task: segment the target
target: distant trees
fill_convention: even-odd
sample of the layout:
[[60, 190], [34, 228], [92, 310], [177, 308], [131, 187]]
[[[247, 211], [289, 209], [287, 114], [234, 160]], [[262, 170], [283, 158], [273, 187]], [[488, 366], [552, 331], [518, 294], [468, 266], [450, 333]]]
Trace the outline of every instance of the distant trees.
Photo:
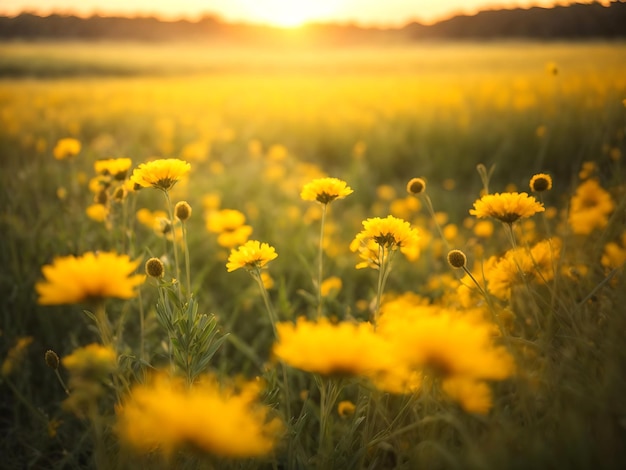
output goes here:
[[197, 41], [214, 40], [239, 42], [262, 41], [270, 42], [293, 40], [335, 44], [430, 39], [471, 39], [482, 40], [506, 38], [553, 39], [626, 38], [626, 1], [613, 1], [607, 6], [597, 3], [541, 8], [484, 11], [472, 16], [457, 16], [428, 26], [417, 23], [411, 23], [400, 29], [363, 28], [353, 25], [329, 24], [312, 24], [304, 27], [296, 34], [292, 31], [266, 26], [239, 23], [235, 24], [225, 23], [215, 16], [207, 15], [196, 21], [165, 21], [150, 17], [108, 17], [94, 16], [87, 18], [54, 14], [44, 18], [27, 12], [14, 17], [0, 17], [0, 40], [21, 39], [37, 40], [41, 39], [78, 40], [129, 40], [152, 41], [191, 40]]

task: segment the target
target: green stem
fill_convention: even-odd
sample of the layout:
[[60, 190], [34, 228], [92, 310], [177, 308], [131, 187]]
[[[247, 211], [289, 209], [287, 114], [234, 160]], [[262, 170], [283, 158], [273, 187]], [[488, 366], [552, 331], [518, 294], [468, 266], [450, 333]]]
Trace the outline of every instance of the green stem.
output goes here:
[[103, 345], [106, 346], [113, 347], [113, 336], [110, 323], [106, 311], [104, 301], [98, 301], [96, 305], [94, 314], [96, 319], [96, 325], [98, 329]]
[[[374, 327], [376, 327], [380, 313], [381, 302], [386, 283], [391, 270], [391, 261], [397, 250], [389, 249], [379, 245], [379, 269], [377, 285], [376, 301], [374, 310], [373, 321]], [[388, 253], [386, 256], [386, 250]]]
[[177, 282], [177, 288], [179, 299], [182, 304], [182, 299], [180, 283], [180, 270], [178, 258], [178, 254], [175, 225], [175, 222], [171, 200], [168, 191], [164, 190], [166, 200], [166, 204], [168, 209], [169, 217], [171, 225], [172, 237], [172, 241], [174, 257], [176, 278]]
[[188, 245], [187, 240], [187, 226], [185, 222], [181, 220], [182, 228], [184, 251], [185, 262], [187, 293], [188, 300], [191, 296], [192, 291], [191, 286], [190, 265], [190, 261]]
[[317, 319], [319, 320], [322, 316], [322, 294], [321, 289], [323, 277], [323, 247], [325, 223], [326, 215], [328, 204], [323, 204], [322, 213], [320, 233], [319, 244], [318, 265], [317, 288]]

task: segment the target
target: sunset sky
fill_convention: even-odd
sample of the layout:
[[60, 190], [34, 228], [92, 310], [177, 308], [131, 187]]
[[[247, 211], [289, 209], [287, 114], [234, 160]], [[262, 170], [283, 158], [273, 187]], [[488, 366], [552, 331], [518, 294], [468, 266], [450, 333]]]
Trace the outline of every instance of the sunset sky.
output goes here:
[[[264, 23], [282, 26], [295, 26], [310, 21], [354, 22], [366, 26], [399, 26], [413, 20], [429, 23], [460, 13], [471, 14], [483, 9], [523, 7], [575, 3], [575, 1], [531, 0], [351, 0], [317, 0], [309, 1], [287, 0], [95, 0], [0, 0], [0, 15], [15, 15], [22, 11], [28, 11], [46, 15], [52, 12], [85, 15], [97, 13], [101, 15], [153, 15], [171, 19], [183, 18], [194, 19], [206, 13], [215, 14], [225, 20]], [[591, 3], [582, 0], [577, 3]]]

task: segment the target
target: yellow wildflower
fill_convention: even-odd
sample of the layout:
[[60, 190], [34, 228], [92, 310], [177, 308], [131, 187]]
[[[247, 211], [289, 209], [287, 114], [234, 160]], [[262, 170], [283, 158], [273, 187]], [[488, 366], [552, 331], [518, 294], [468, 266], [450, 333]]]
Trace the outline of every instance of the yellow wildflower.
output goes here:
[[360, 323], [342, 322], [334, 325], [325, 317], [316, 322], [311, 322], [303, 318], [299, 318], [296, 323], [284, 322], [277, 324], [278, 340], [274, 345], [273, 352], [276, 357], [291, 366], [303, 370], [329, 376], [370, 376], [388, 367], [390, 360], [387, 343], [375, 333], [373, 325], [369, 323]]
[[102, 175], [109, 176], [116, 180], [121, 181], [125, 179], [132, 165], [132, 162], [130, 158], [117, 158], [115, 159], [97, 160], [94, 164], [94, 168], [97, 173]]
[[239, 390], [232, 386], [220, 385], [213, 377], [205, 377], [190, 387], [182, 380], [169, 378], [162, 373], [149, 383], [135, 385], [126, 400], [117, 410], [117, 429], [122, 441], [139, 452], [148, 453], [157, 448], [169, 458], [175, 451], [188, 448], [218, 456], [230, 458], [246, 458], [264, 456], [271, 452], [284, 428], [283, 424], [276, 418], [271, 418], [271, 409], [256, 402], [260, 386], [255, 383], [247, 383]]
[[384, 310], [378, 322], [377, 332], [388, 340], [394, 349], [393, 354], [398, 362], [407, 364], [410, 368], [424, 369], [439, 378], [462, 377], [476, 379], [503, 380], [513, 373], [515, 364], [505, 348], [493, 344], [493, 325], [484, 321], [477, 315], [465, 315], [451, 310], [427, 306], [416, 306], [405, 310]]
[[495, 296], [503, 300], [509, 299], [511, 295], [511, 288], [522, 283], [535, 281], [546, 282], [554, 278], [554, 267], [560, 254], [561, 242], [558, 238], [541, 241], [529, 249], [523, 248], [518, 248], [507, 251], [502, 258], [490, 260], [485, 264], [484, 269], [485, 276], [488, 282], [488, 290]]
[[327, 204], [337, 199], [342, 199], [353, 192], [346, 182], [336, 178], [319, 178], [305, 184], [301, 192], [301, 199], [309, 201], [316, 201], [323, 204]]
[[240, 268], [245, 268], [249, 270], [262, 268], [270, 261], [274, 259], [278, 256], [273, 247], [266, 243], [262, 243], [255, 240], [250, 240], [237, 249], [233, 249], [228, 259], [227, 267], [228, 273]]
[[408, 193], [415, 195], [422, 193], [426, 190], [426, 181], [422, 178], [412, 178], [407, 184], [406, 188]]
[[132, 275], [140, 261], [131, 261], [127, 255], [121, 255], [111, 252], [88, 252], [81, 256], [67, 256], [55, 258], [52, 264], [44, 266], [42, 270], [45, 280], [37, 283], [35, 287], [39, 295], [38, 303], [43, 305], [66, 304], [77, 303], [92, 299], [101, 299], [110, 297], [126, 299], [136, 296], [135, 287], [144, 281], [144, 275]]
[[331, 294], [335, 295], [341, 290], [342, 286], [342, 281], [340, 277], [333, 276], [326, 279], [322, 282], [320, 290], [323, 297], [325, 297]]
[[25, 357], [27, 348], [33, 342], [33, 337], [29, 336], [19, 338], [14, 346], [8, 351], [7, 355], [2, 364], [1, 369], [1, 374], [3, 377], [7, 377], [17, 370]]
[[76, 156], [80, 153], [81, 147], [81, 143], [77, 139], [71, 138], [61, 138], [56, 144], [53, 150], [53, 154], [56, 160], [61, 160]]
[[350, 400], [339, 401], [337, 408], [338, 415], [343, 418], [347, 418], [353, 416], [356, 409], [356, 406]]
[[461, 377], [453, 377], [442, 381], [442, 390], [451, 398], [460, 404], [465, 411], [480, 414], [486, 414], [492, 406], [492, 394], [490, 388], [485, 382], [472, 380]]
[[382, 219], [378, 217], [366, 219], [362, 224], [364, 228], [355, 238], [351, 243], [350, 247], [351, 251], [357, 252], [358, 250], [360, 257], [366, 261], [361, 263], [356, 267], [370, 266], [375, 268], [382, 265], [386, 258], [388, 252], [393, 251], [398, 249], [409, 254], [414, 254], [414, 250], [419, 249], [419, 237], [417, 231], [411, 227], [409, 223], [404, 220], [391, 216]]
[[510, 224], [521, 218], [532, 217], [536, 212], [541, 212], [545, 210], [542, 204], [538, 202], [535, 198], [525, 193], [510, 192], [510, 193], [500, 193], [484, 195], [474, 203], [474, 208], [469, 211], [470, 214], [480, 218], [492, 217], [506, 223]]
[[105, 222], [109, 214], [109, 209], [107, 205], [103, 204], [96, 203], [91, 205], [86, 208], [86, 213], [89, 218], [97, 222]]
[[92, 343], [84, 347], [79, 348], [73, 351], [70, 355], [66, 356], [62, 359], [62, 364], [69, 371], [73, 378], [79, 377], [83, 379], [89, 378], [94, 379], [103, 377], [115, 370], [117, 362], [117, 357], [115, 351], [110, 347], [101, 345], [96, 343]]
[[541, 192], [549, 190], [552, 188], [552, 179], [550, 175], [541, 173], [534, 175], [531, 179], [529, 185], [531, 191], [536, 192]]
[[614, 210], [615, 204], [610, 195], [606, 190], [602, 188], [596, 179], [588, 179], [579, 185], [571, 199], [570, 204], [570, 210], [568, 218], [568, 222], [574, 233], [584, 235], [588, 235], [595, 229], [603, 229], [608, 223], [608, 217]]
[[188, 174], [190, 170], [190, 164], [184, 161], [177, 159], [160, 159], [146, 163], [142, 163], [133, 172], [131, 179], [135, 184], [141, 187], [152, 187], [166, 191], [170, 190], [180, 179]]
[[232, 209], [224, 209], [217, 211], [211, 211], [207, 214], [206, 221], [206, 227], [209, 232], [218, 234], [218, 245], [228, 248], [232, 248], [236, 246], [243, 245], [247, 241], [253, 230], [251, 226], [245, 224], [246, 218], [242, 212]]

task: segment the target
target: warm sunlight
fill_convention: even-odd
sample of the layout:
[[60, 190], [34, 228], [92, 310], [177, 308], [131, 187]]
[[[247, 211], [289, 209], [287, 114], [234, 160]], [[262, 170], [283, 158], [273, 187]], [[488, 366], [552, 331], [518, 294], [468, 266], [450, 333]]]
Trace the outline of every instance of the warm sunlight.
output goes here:
[[266, 23], [275, 26], [290, 28], [294, 28], [302, 25], [305, 23], [322, 19], [332, 13], [334, 1], [320, 1], [314, 2], [298, 0], [269, 0], [262, 2], [245, 0], [241, 2], [248, 11], [250, 17], [254, 18], [259, 22]]

